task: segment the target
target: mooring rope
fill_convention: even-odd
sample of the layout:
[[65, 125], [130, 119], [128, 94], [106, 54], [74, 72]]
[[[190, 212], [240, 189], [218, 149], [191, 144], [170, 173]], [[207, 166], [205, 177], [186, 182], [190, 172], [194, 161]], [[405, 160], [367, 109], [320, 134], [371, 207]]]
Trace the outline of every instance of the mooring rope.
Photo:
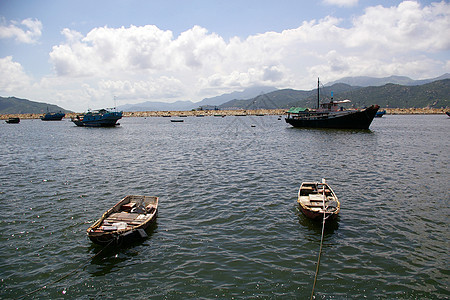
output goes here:
[[320, 260], [322, 251], [323, 241], [324, 236], [325, 220], [329, 217], [326, 217], [326, 210], [327, 208], [325, 206], [325, 192], [323, 195], [323, 210], [324, 212], [322, 226], [321, 239], [319, 252], [317, 264], [316, 269], [313, 286], [310, 299], [312, 300], [314, 297], [314, 291], [318, 275], [319, 271]]
[[80, 269], [84, 269], [87, 263], [88, 263], [96, 257], [106, 249], [112, 242], [118, 240], [116, 239], [112, 239], [107, 245], [96, 254], [88, 259], [88, 260], [79, 267], [65, 275], [43, 286], [24, 295], [16, 299], [22, 299], [42, 290], [47, 288], [49, 286], [57, 283], [70, 276], [71, 275], [76, 273], [80, 271]]

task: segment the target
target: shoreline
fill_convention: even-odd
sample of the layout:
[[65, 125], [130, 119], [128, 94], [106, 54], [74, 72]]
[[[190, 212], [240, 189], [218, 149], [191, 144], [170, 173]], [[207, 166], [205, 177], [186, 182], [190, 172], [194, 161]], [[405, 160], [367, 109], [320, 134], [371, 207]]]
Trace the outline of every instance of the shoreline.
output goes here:
[[[286, 109], [258, 109], [256, 110], [218, 110], [196, 111], [154, 111], [132, 112], [124, 112], [122, 117], [164, 117], [195, 116], [242, 116], [246, 115], [250, 116], [265, 115], [285, 115]], [[380, 108], [379, 111], [386, 110], [386, 115], [428, 115], [445, 114], [449, 109], [441, 108], [437, 109], [431, 108]], [[5, 120], [12, 117], [18, 117], [21, 119], [39, 119], [44, 114], [0, 114], [0, 120]], [[70, 119], [82, 113], [67, 113], [64, 119]]]

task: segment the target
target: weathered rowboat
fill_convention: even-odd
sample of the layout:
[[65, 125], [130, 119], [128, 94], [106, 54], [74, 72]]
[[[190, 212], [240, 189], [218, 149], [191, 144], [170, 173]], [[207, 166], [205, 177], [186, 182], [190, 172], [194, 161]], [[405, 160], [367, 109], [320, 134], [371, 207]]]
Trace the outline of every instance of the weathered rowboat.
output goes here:
[[92, 242], [102, 245], [106, 245], [114, 241], [120, 242], [134, 238], [143, 238], [147, 237], [146, 228], [156, 220], [158, 209], [158, 205], [159, 197], [149, 196], [128, 195], [103, 214], [101, 218], [95, 222], [92, 226], [87, 229], [87, 235]]
[[303, 182], [299, 188], [298, 197], [297, 201], [303, 214], [307, 217], [311, 219], [321, 219], [325, 216], [326, 218], [330, 217], [333, 218], [337, 217], [340, 210], [340, 203], [337, 197], [334, 192], [331, 188], [325, 181], [325, 179], [322, 179], [322, 182]]

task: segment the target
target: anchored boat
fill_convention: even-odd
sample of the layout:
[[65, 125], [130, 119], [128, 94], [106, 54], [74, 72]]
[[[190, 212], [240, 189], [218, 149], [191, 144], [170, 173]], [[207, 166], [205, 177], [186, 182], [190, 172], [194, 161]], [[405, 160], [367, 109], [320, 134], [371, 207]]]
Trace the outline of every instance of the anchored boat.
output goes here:
[[337, 197], [331, 187], [326, 183], [325, 179], [322, 179], [322, 182], [303, 182], [299, 188], [298, 197], [297, 201], [303, 214], [307, 217], [311, 219], [318, 219], [331, 217], [332, 218], [336, 218], [339, 213], [340, 209], [340, 203]]
[[63, 117], [64, 119], [65, 113], [61, 112], [51, 113], [52, 112], [47, 112], [45, 115], [41, 116], [40, 117], [42, 121], [58, 121], [62, 120]]
[[288, 115], [285, 120], [286, 122], [295, 127], [320, 128], [353, 129], [368, 129], [376, 114], [379, 108], [379, 105], [373, 105], [365, 109], [355, 109], [347, 110], [339, 106], [342, 104], [351, 102], [350, 99], [335, 101], [331, 97], [331, 101], [326, 103], [320, 103], [319, 86], [320, 82], [318, 80], [317, 97], [317, 109], [313, 109], [293, 107], [287, 113]]
[[158, 204], [159, 198], [154, 196], [148, 196], [128, 195], [103, 214], [101, 218], [95, 222], [92, 226], [87, 229], [87, 234], [91, 241], [97, 244], [106, 245], [114, 241], [117, 242], [134, 238], [143, 238], [147, 237], [146, 228], [156, 221], [158, 209]]
[[16, 124], [20, 123], [20, 118], [16, 117], [10, 117], [9, 119], [4, 122], [11, 124]]
[[375, 115], [376, 118], [380, 118], [384, 116], [386, 114], [386, 110], [381, 110], [383, 111], [377, 111], [377, 113]]
[[86, 127], [113, 127], [119, 124], [115, 123], [122, 118], [123, 112], [111, 111], [104, 109], [93, 111], [89, 111], [85, 114], [77, 115], [76, 118], [72, 118], [71, 121], [75, 123], [77, 126]]

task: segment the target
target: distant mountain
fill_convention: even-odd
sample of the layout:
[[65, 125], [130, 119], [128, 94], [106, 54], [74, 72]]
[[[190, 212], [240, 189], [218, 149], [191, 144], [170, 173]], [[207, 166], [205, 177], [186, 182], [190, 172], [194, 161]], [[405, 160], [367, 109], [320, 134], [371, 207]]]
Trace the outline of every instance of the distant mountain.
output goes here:
[[[279, 90], [250, 99], [244, 100], [233, 100], [225, 103], [219, 106], [220, 109], [286, 109], [293, 106], [313, 107], [317, 107], [317, 89], [306, 91], [302, 90], [284, 89], [283, 90]], [[346, 84], [339, 83], [329, 87], [321, 88], [320, 93], [323, 95], [330, 95], [332, 90], [335, 94], [336, 93], [359, 89], [361, 87], [353, 87]]]
[[[329, 86], [320, 89], [320, 102], [329, 101], [332, 91], [334, 100], [341, 100], [350, 99], [353, 106], [362, 107], [377, 104], [383, 107], [399, 108], [450, 107], [450, 79], [444, 79], [421, 85], [412, 86], [393, 84], [388, 84], [381, 86], [359, 87], [351, 86], [347, 84], [339, 83]], [[293, 106], [313, 108], [317, 108], [317, 89], [309, 91], [301, 91], [289, 89], [284, 89], [273, 92], [249, 99], [245, 100], [233, 100], [225, 103], [219, 106], [220, 109], [286, 109]]]
[[382, 107], [399, 108], [426, 108], [424, 107], [441, 108], [450, 107], [450, 79], [444, 79], [421, 85], [416, 85], [412, 86], [393, 84], [387, 84], [379, 87], [371, 86], [347, 92], [337, 93], [334, 98], [337, 100], [351, 99], [352, 103], [360, 107], [367, 106], [374, 104], [378, 104]]
[[345, 77], [335, 81], [326, 84], [325, 86], [330, 86], [336, 83], [344, 83], [353, 86], [359, 86], [363, 87], [374, 86], [380, 86], [391, 83], [394, 84], [407, 85], [405, 86], [421, 85], [433, 82], [434, 81], [446, 79], [450, 79], [450, 73], [447, 73], [435, 78], [420, 80], [414, 80], [408, 77], [404, 76], [394, 76], [379, 78], [365, 76], [351, 77]]
[[70, 113], [71, 111], [62, 108], [56, 105], [38, 102], [32, 101], [26, 99], [22, 99], [14, 97], [0, 97], [0, 114], [42, 114], [48, 112], [46, 111], [53, 112], [58, 112], [60, 111], [66, 113]]
[[188, 101], [177, 101], [172, 103], [158, 102], [146, 101], [148, 102], [144, 102], [136, 104], [129, 104], [118, 106], [118, 109], [121, 110], [130, 112], [143, 111], [183, 111], [190, 110], [196, 106], [194, 102]]
[[157, 102], [149, 101], [137, 104], [129, 104], [118, 106], [118, 109], [125, 111], [177, 111], [190, 110], [198, 108], [202, 106], [218, 106], [223, 103], [235, 99], [246, 99], [254, 97], [258, 95], [270, 92], [277, 89], [273, 87], [262, 86], [254, 87], [248, 88], [243, 91], [239, 92], [234, 92], [210, 98], [206, 98], [199, 102], [185, 101], [179, 101], [171, 103]]
[[209, 105], [214, 106], [218, 106], [228, 101], [233, 100], [238, 100], [247, 99], [255, 97], [259, 95], [266, 94], [273, 91], [276, 91], [277, 89], [273, 87], [263, 86], [259, 86], [248, 88], [241, 92], [234, 92], [210, 98], [206, 98], [201, 101], [195, 104], [199, 106]]

